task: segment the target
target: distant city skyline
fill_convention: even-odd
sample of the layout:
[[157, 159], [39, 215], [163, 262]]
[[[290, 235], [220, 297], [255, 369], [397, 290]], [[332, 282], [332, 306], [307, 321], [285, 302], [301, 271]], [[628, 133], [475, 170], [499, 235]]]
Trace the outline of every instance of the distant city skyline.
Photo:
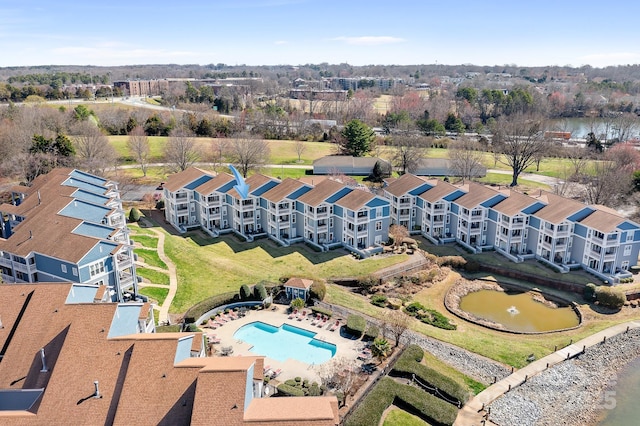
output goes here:
[[379, 0], [326, 1], [308, 0], [194, 0], [185, 4], [163, 0], [92, 2], [29, 0], [0, 0], [0, 67], [43, 65], [91, 65], [104, 66], [158, 64], [299, 65], [309, 63], [348, 63], [354, 65], [472, 64], [476, 65], [565, 66], [579, 67], [585, 65], [599, 67], [640, 63], [640, 45], [633, 20], [640, 12], [640, 3], [616, 0], [606, 2], [584, 1], [541, 1], [525, 3], [501, 0], [481, 2], [462, 0], [455, 3], [419, 1], [384, 2]]

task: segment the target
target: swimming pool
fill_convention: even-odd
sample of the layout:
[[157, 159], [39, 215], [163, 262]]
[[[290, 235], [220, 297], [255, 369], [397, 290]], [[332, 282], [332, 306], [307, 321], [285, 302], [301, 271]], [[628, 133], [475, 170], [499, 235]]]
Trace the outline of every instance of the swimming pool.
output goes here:
[[316, 333], [287, 324], [277, 327], [261, 322], [253, 322], [243, 326], [234, 333], [234, 338], [252, 344], [251, 352], [271, 358], [278, 361], [284, 361], [291, 358], [309, 364], [321, 364], [331, 359], [336, 354], [336, 345], [315, 339]]

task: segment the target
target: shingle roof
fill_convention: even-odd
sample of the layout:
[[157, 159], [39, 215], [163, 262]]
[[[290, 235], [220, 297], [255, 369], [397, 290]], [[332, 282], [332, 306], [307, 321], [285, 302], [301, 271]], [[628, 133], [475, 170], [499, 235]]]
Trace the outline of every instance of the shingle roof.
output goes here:
[[509, 216], [513, 216], [521, 212], [525, 209], [538, 201], [535, 199], [521, 193], [511, 190], [510, 189], [506, 195], [509, 197], [498, 203], [491, 208], [501, 213]]
[[333, 421], [337, 416], [338, 408], [336, 398], [328, 397], [319, 397], [311, 399], [307, 397], [288, 397], [286, 398], [272, 398], [254, 399], [245, 413], [244, 419], [247, 421], [281, 422], [290, 421], [297, 421], [303, 424], [313, 420]]
[[599, 208], [602, 206], [593, 206], [598, 209], [580, 221], [581, 224], [604, 233], [610, 233], [616, 230], [620, 224], [621, 224], [626, 220], [617, 214], [613, 214], [608, 207], [606, 210]]
[[358, 189], [355, 189], [335, 202], [336, 205], [346, 208], [350, 210], [356, 211], [360, 209], [365, 206], [368, 202], [375, 198], [375, 195], [369, 192]]
[[[270, 181], [277, 181], [272, 178], [262, 174], [257, 173], [251, 176], [244, 181], [249, 187], [249, 193], [250, 193], [261, 187], [261, 186]], [[230, 195], [235, 198], [240, 198], [240, 196], [235, 188], [234, 188], [227, 192]]]
[[565, 220], [570, 216], [585, 208], [586, 205], [577, 201], [566, 198], [544, 191], [540, 195], [545, 197], [547, 201], [547, 205], [535, 213], [535, 216], [545, 221], [557, 224]]
[[419, 195], [419, 197], [427, 201], [432, 203], [437, 202], [441, 200], [448, 195], [458, 190], [459, 188], [447, 182], [440, 180], [435, 181], [435, 186], [431, 188]]
[[271, 202], [277, 203], [283, 200], [289, 195], [305, 185], [305, 184], [299, 181], [290, 178], [286, 178], [286, 179], [274, 187], [262, 194], [262, 198], [263, 198]]
[[455, 203], [459, 205], [468, 209], [472, 209], [496, 195], [499, 193], [492, 189], [480, 184], [474, 183], [469, 183], [469, 188], [467, 193], [456, 200]]
[[171, 175], [165, 183], [163, 187], [172, 192], [178, 191], [184, 187], [188, 184], [194, 181], [204, 175], [212, 176], [216, 176], [212, 173], [195, 167], [190, 167], [176, 174]]
[[231, 175], [226, 173], [220, 173], [211, 179], [195, 188], [195, 191], [201, 194], [206, 195], [210, 194], [215, 191], [219, 189], [223, 186], [236, 179]]
[[397, 179], [389, 184], [385, 189], [389, 193], [397, 197], [399, 197], [406, 194], [410, 191], [424, 184], [426, 180], [412, 174], [407, 173], [401, 176]]
[[305, 279], [301, 278], [297, 278], [293, 277], [295, 278], [290, 278], [283, 286], [288, 287], [304, 289], [308, 290], [311, 286], [313, 284], [313, 280]]
[[329, 179], [322, 181], [311, 190], [301, 196], [298, 200], [303, 203], [314, 207], [324, 202], [327, 198], [341, 189], [345, 187], [342, 183]]

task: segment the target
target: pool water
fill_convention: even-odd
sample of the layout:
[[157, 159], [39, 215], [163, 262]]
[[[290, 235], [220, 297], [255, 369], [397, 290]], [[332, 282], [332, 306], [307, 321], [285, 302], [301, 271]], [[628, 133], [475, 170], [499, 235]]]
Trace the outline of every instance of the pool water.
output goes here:
[[250, 351], [258, 355], [262, 355], [278, 361], [284, 361], [292, 358], [307, 364], [321, 364], [331, 359], [336, 354], [336, 345], [315, 339], [316, 333], [286, 324], [277, 327], [261, 322], [253, 322], [238, 329], [234, 334], [234, 338], [253, 345]]

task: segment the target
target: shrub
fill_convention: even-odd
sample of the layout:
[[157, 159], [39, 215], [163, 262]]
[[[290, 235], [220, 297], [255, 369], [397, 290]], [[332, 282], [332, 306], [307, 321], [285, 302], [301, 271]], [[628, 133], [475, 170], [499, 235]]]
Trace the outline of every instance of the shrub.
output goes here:
[[595, 300], [596, 292], [596, 285], [593, 283], [587, 283], [583, 291], [583, 295], [586, 301], [593, 301]]
[[419, 281], [422, 283], [429, 283], [433, 282], [435, 278], [439, 275], [439, 272], [437, 268], [436, 268], [428, 270], [420, 271], [418, 274]]
[[305, 305], [305, 301], [301, 298], [297, 298], [291, 301], [290, 306], [294, 309], [300, 309], [304, 307]]
[[596, 290], [596, 299], [601, 306], [603, 306], [614, 309], [620, 309], [624, 304], [626, 300], [626, 296], [620, 291], [612, 288], [600, 286]]
[[318, 306], [314, 306], [310, 308], [314, 314], [319, 314], [324, 315], [330, 318], [331, 317], [333, 316], [333, 312], [331, 310], [327, 309]]
[[160, 200], [156, 203], [155, 208], [159, 210], [166, 208], [165, 207], [165, 202], [164, 200]]
[[286, 396], [304, 396], [305, 394], [303, 390], [301, 388], [293, 386], [288, 385], [285, 383], [281, 383], [277, 388], [279, 393], [280, 393]]
[[239, 299], [238, 293], [234, 292], [230, 292], [226, 293], [223, 293], [206, 299], [193, 306], [185, 313], [184, 318], [185, 322], [194, 321], [206, 313], [219, 306], [225, 305], [233, 302], [237, 302]]
[[438, 266], [448, 266], [452, 268], [464, 268], [467, 262], [462, 256], [445, 256], [437, 258], [437, 262]]
[[364, 334], [364, 338], [368, 340], [373, 340], [377, 338], [380, 333], [379, 329], [376, 325], [370, 324], [367, 328]]
[[137, 208], [133, 207], [134, 208], [131, 208], [129, 215], [129, 221], [132, 222], [137, 222], [139, 221], [141, 217], [141, 213], [140, 212]]
[[310, 296], [314, 299], [321, 301], [323, 300], [326, 294], [326, 285], [323, 281], [319, 280], [314, 280], [314, 281], [310, 288]]
[[346, 328], [348, 333], [355, 335], [359, 337], [364, 333], [366, 326], [366, 322], [364, 318], [358, 315], [350, 314], [347, 319]]
[[261, 301], [266, 299], [268, 295], [266, 290], [263, 284], [261, 283], [258, 284], [254, 286], [253, 295], [256, 300], [261, 300]]
[[372, 287], [379, 284], [379, 279], [372, 275], [368, 275], [364, 276], [358, 277], [357, 282], [358, 280], [358, 285], [362, 288], [367, 290]]
[[320, 396], [322, 392], [319, 386], [316, 382], [314, 382], [309, 389], [309, 396]]
[[450, 323], [449, 319], [439, 312], [435, 310], [424, 307], [420, 302], [414, 302], [405, 307], [405, 312], [410, 315], [415, 317], [422, 322], [433, 326], [439, 328], [447, 330], [454, 330], [458, 328], [455, 324]]
[[387, 300], [387, 296], [385, 295], [381, 295], [377, 294], [379, 295], [373, 295], [371, 298], [371, 304], [384, 308], [386, 305]]
[[464, 266], [464, 270], [471, 273], [479, 271], [480, 267], [480, 263], [478, 261], [474, 260], [468, 260]]
[[289, 385], [287, 386], [297, 387], [298, 385], [298, 383], [293, 379], [289, 379], [285, 381], [285, 384]]
[[243, 300], [247, 300], [251, 298], [251, 290], [249, 286], [245, 284], [243, 284], [240, 288], [240, 299]]

